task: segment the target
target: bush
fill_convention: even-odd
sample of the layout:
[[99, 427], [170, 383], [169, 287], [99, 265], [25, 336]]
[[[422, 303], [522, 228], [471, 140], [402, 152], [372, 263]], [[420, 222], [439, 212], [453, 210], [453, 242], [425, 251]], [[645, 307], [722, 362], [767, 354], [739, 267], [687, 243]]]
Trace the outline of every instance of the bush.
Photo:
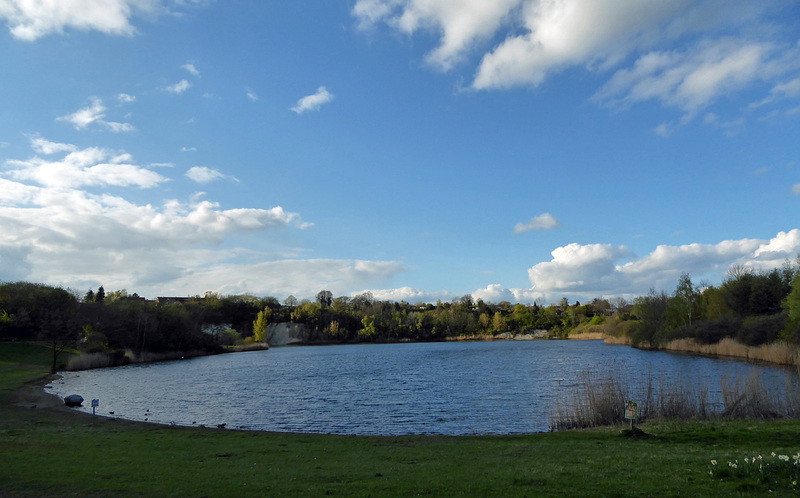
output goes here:
[[773, 315], [759, 316], [755, 316], [745, 319], [736, 337], [738, 341], [750, 346], [772, 343], [779, 337], [781, 331], [786, 325], [788, 318], [784, 313], [778, 313]]
[[728, 337], [736, 337], [742, 327], [742, 322], [740, 318], [730, 315], [714, 320], [698, 322], [689, 327], [687, 327], [674, 331], [672, 337], [677, 338], [691, 337], [701, 344], [715, 344]]

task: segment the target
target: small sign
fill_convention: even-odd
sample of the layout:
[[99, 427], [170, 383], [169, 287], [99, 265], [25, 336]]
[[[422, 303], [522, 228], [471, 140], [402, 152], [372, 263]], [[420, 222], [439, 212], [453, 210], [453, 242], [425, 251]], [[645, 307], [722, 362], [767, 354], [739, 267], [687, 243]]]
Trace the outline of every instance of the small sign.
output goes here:
[[629, 400], [625, 401], [625, 418], [627, 419], [634, 420], [638, 418], [638, 406], [636, 402]]
[[91, 404], [92, 407], [94, 408], [99, 407], [99, 399], [92, 399]]

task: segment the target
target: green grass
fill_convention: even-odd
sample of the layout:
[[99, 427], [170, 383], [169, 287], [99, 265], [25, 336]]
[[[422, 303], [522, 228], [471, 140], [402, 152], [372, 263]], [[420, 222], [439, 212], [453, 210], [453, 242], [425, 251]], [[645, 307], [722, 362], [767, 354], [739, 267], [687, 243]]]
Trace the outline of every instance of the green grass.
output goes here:
[[[358, 437], [263, 433], [147, 425], [107, 420], [93, 426], [90, 417], [68, 416], [40, 410], [3, 405], [0, 409], [0, 496], [412, 496], [416, 495], [517, 496], [737, 496], [749, 492], [767, 493], [769, 486], [752, 479], [713, 479], [708, 475], [710, 459], [727, 462], [757, 453], [796, 453], [800, 446], [800, 421], [660, 422], [640, 426], [646, 434], [629, 434], [621, 427], [518, 436], [452, 437]], [[7, 345], [0, 345], [0, 379], [4, 390], [47, 372], [48, 356], [42, 361], [34, 349], [9, 360]], [[793, 494], [791, 488], [773, 485], [776, 496]], [[7, 364], [14, 363], [23, 373], [11, 373]]]
[[49, 373], [52, 360], [52, 350], [42, 345], [24, 342], [17, 343], [0, 343], [0, 403], [4, 403], [10, 393], [28, 381], [41, 377]]

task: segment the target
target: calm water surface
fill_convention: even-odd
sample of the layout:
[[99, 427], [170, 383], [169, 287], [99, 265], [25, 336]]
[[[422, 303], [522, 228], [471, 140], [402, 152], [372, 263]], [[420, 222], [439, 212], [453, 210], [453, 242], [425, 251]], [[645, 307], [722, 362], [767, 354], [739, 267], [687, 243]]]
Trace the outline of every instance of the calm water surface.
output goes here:
[[586, 369], [618, 372], [621, 379], [639, 379], [649, 373], [669, 381], [684, 378], [691, 387], [706, 385], [712, 398], [719, 396], [720, 379], [745, 378], [753, 369], [760, 370], [763, 380], [783, 386], [788, 375], [795, 381], [795, 374], [778, 368], [749, 365], [739, 362], [637, 350], [629, 347], [605, 345], [602, 341], [523, 341], [517, 342], [429, 343], [272, 348], [268, 351], [229, 354], [182, 361], [64, 373], [64, 379], [48, 386], [47, 390], [61, 396], [78, 393], [86, 400], [81, 410], [91, 413], [90, 399], [100, 399], [98, 414], [152, 422], [215, 426], [224, 423], [230, 428], [317, 433], [392, 435], [405, 434], [509, 434], [547, 431], [555, 403], [573, 392]]

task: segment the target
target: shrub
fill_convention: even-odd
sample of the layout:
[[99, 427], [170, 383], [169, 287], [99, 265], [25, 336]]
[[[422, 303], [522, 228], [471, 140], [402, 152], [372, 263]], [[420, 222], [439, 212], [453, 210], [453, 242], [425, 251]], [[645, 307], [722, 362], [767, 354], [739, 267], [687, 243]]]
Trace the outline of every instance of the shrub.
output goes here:
[[746, 318], [735, 338], [740, 342], [752, 346], [770, 343], [774, 342], [779, 336], [781, 331], [786, 325], [788, 318], [784, 313], [777, 313], [777, 314], [762, 316], [754, 316]]

